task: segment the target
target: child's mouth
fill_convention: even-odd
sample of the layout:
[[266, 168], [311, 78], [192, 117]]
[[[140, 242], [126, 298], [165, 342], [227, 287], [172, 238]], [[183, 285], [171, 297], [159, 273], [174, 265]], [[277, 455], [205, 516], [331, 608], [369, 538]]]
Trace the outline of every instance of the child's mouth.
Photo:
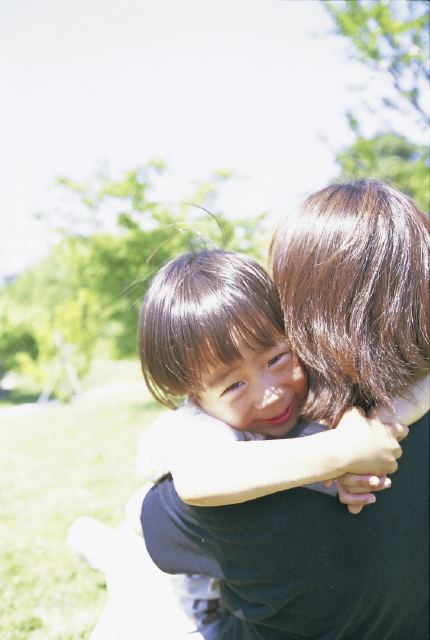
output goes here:
[[272, 425], [277, 426], [275, 425], [280, 425], [287, 421], [291, 416], [293, 412], [294, 407], [294, 403], [292, 402], [286, 409], [283, 413], [270, 419], [264, 420], [261, 422]]

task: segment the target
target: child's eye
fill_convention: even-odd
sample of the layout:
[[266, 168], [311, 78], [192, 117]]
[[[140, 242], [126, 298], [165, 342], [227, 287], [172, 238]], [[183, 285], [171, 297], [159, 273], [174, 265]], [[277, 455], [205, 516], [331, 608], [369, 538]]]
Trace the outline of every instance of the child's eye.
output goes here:
[[230, 385], [225, 389], [223, 393], [224, 393], [231, 390], [238, 388], [244, 384], [244, 383], [239, 381]]
[[268, 365], [269, 367], [276, 363], [278, 361], [279, 361], [283, 354], [280, 354], [275, 356], [268, 361]]

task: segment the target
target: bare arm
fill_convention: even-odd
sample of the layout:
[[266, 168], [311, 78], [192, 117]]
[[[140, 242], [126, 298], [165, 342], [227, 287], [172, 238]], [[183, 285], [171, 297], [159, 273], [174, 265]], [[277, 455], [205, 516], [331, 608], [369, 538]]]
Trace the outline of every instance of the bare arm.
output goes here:
[[365, 420], [362, 410], [350, 409], [345, 415], [337, 429], [307, 437], [283, 440], [269, 440], [258, 442], [238, 442], [227, 434], [218, 432], [215, 425], [194, 425], [190, 422], [186, 429], [181, 429], [181, 438], [172, 437], [166, 454], [177, 492], [184, 502], [198, 506], [215, 506], [238, 503], [294, 487], [339, 476], [348, 471], [357, 474], [375, 473], [380, 476], [394, 472], [397, 468], [396, 460], [402, 453], [397, 441], [406, 435], [407, 430], [399, 425], [384, 425], [374, 420]]
[[[341, 433], [339, 429], [307, 438], [247, 443], [238, 443], [232, 434], [225, 428], [220, 431], [218, 421], [206, 416], [212, 424], [195, 424], [188, 418], [188, 430], [177, 430], [178, 440], [174, 435], [175, 412], [162, 415], [161, 426], [155, 425], [155, 440], [160, 429], [161, 450], [167, 470], [174, 468], [175, 483], [180, 496], [185, 502], [202, 506], [214, 506], [241, 502], [312, 482], [327, 480], [343, 475], [348, 485], [348, 476], [355, 488], [362, 482], [364, 493], [388, 487], [391, 483], [383, 476], [396, 470], [397, 465], [392, 459], [383, 470], [379, 458], [375, 467], [358, 469], [361, 461], [353, 460], [348, 467], [348, 430], [339, 444], [335, 435]], [[391, 420], [396, 419], [405, 424], [413, 424], [429, 410], [430, 387], [430, 375], [414, 387], [414, 402], [409, 402], [402, 399], [396, 402], [396, 417], [381, 409], [375, 409], [370, 416]], [[141, 488], [136, 494], [136, 530], [140, 532], [140, 508], [142, 499]], [[393, 426], [392, 434], [400, 440], [407, 432]], [[364, 503], [361, 499], [356, 507], [349, 506], [351, 513], [359, 513]], [[140, 454], [144, 459], [146, 444], [142, 443]], [[379, 486], [373, 488], [371, 480], [377, 480], [379, 475]], [[401, 451], [394, 446], [394, 457], [399, 457]], [[346, 497], [343, 501], [351, 505]]]

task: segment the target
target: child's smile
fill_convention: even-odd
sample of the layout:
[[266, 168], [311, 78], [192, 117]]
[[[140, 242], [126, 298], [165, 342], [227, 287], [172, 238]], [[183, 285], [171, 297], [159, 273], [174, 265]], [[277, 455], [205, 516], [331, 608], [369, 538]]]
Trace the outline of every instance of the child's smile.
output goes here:
[[204, 388], [196, 399], [199, 405], [209, 414], [225, 422], [237, 430], [259, 433], [271, 437], [283, 437], [298, 421], [300, 405], [307, 395], [307, 380], [305, 372], [286, 339], [282, 339], [275, 347], [252, 349], [246, 345], [239, 349], [243, 359], [235, 362], [229, 367], [223, 365], [210, 369], [202, 380]]
[[268, 424], [277, 426], [283, 424], [290, 419], [294, 411], [294, 403], [291, 403], [284, 412], [283, 412], [278, 416], [274, 416], [276, 417], [266, 420], [263, 421]]

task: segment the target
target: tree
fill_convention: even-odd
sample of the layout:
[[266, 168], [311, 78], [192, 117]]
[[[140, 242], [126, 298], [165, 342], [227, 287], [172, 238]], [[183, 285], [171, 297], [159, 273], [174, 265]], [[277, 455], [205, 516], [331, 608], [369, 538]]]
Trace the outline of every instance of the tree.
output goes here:
[[404, 137], [391, 132], [386, 132], [369, 139], [359, 135], [353, 145], [337, 154], [336, 159], [341, 169], [341, 173], [338, 179], [345, 181], [371, 176], [375, 178], [389, 180], [399, 186], [404, 192], [415, 200], [424, 211], [430, 212], [429, 165], [430, 154], [427, 146], [415, 145]]
[[[429, 116], [429, 35], [430, 5], [427, 1], [415, 0], [399, 0], [395, 2], [384, 0], [352, 0], [340, 1], [324, 0], [324, 4], [334, 20], [337, 33], [349, 39], [353, 55], [383, 77], [391, 79], [390, 85], [386, 85], [388, 94], [381, 97], [383, 106], [413, 116], [428, 136]], [[336, 157], [341, 172], [338, 179], [347, 180], [362, 177], [371, 177], [388, 180], [412, 197], [426, 212], [430, 210], [429, 198], [430, 184], [428, 146], [414, 144], [398, 133], [389, 130], [381, 131], [371, 139], [362, 136], [358, 120], [350, 111], [347, 115], [351, 130], [356, 134], [356, 140], [351, 146], [340, 151]]]
[[22, 355], [34, 361], [38, 358], [39, 353], [37, 341], [30, 327], [23, 322], [19, 324], [12, 325], [7, 316], [0, 318], [0, 381], [5, 372], [13, 369], [18, 370], [22, 367]]
[[[110, 338], [117, 358], [136, 354], [136, 330], [138, 310], [149, 281], [162, 264], [171, 258], [185, 251], [197, 249], [203, 245], [220, 246], [232, 250], [256, 251], [256, 243], [260, 234], [259, 227], [261, 218], [241, 220], [229, 220], [219, 211], [214, 214], [209, 213], [207, 207], [215, 208], [217, 188], [219, 183], [232, 177], [229, 172], [215, 172], [209, 181], [199, 185], [195, 193], [174, 209], [161, 203], [151, 201], [147, 195], [151, 186], [150, 175], [155, 166], [151, 163], [145, 167], [128, 170], [118, 182], [104, 176], [97, 176], [92, 184], [80, 185], [61, 179], [60, 184], [78, 194], [90, 214], [102, 212], [104, 206], [115, 201], [115, 209], [119, 211], [117, 218], [118, 234], [95, 233], [87, 236], [68, 235], [56, 249], [63, 267], [67, 264], [68, 280], [73, 273], [75, 284], [82, 283], [98, 296], [100, 310], [98, 315], [99, 325], [101, 318]], [[155, 168], [160, 173], [164, 168], [158, 163]]]
[[[149, 199], [153, 173], [163, 171], [162, 163], [150, 163], [127, 172], [117, 181], [101, 173], [86, 183], [81, 184], [64, 178], [59, 179], [59, 188], [78, 199], [81, 209], [73, 224], [62, 231], [62, 239], [53, 249], [51, 255], [0, 292], [0, 308], [7, 309], [15, 318], [26, 317], [32, 328], [39, 349], [36, 361], [29, 354], [21, 359], [28, 371], [46, 385], [55, 377], [59, 381], [55, 391], [66, 398], [68, 391], [60, 375], [61, 362], [66, 352], [71, 365], [82, 375], [88, 368], [96, 346], [102, 342], [109, 347], [112, 355], [119, 358], [136, 355], [136, 334], [138, 311], [149, 281], [162, 264], [178, 254], [204, 246], [221, 246], [226, 249], [256, 253], [262, 216], [252, 219], [231, 220], [215, 209], [218, 184], [232, 177], [229, 172], [216, 172], [183, 203], [173, 207]], [[115, 210], [116, 230], [113, 234], [103, 231], [103, 217]], [[90, 232], [82, 233], [83, 223]]]
[[383, 100], [384, 106], [395, 109], [402, 109], [407, 105], [413, 109], [423, 126], [427, 127], [429, 122], [428, 103], [428, 84], [430, 80], [429, 67], [429, 27], [430, 13], [428, 0], [398, 0], [394, 1], [380, 0], [350, 0], [342, 1], [324, 0], [324, 4], [334, 20], [337, 32], [350, 40], [354, 54], [357, 58], [377, 72], [388, 77], [394, 90], [394, 97], [386, 96]]

